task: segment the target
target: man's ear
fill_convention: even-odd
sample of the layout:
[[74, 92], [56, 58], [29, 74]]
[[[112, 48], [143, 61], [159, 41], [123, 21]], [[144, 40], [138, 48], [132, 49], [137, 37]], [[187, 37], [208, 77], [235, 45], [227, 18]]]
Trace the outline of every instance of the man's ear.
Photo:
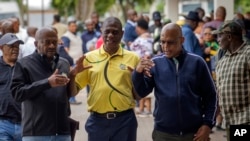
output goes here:
[[37, 49], [38, 46], [38, 41], [34, 41], [34, 44]]

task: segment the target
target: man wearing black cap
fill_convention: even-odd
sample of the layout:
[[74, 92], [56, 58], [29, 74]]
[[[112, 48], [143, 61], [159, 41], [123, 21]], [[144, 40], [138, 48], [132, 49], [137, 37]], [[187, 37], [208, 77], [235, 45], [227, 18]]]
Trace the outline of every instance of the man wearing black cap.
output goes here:
[[229, 138], [229, 129], [230, 125], [250, 125], [250, 102], [249, 98], [250, 88], [250, 45], [243, 41], [242, 32], [242, 27], [234, 21], [227, 21], [217, 30], [212, 33], [218, 35], [218, 40], [220, 48], [226, 51], [224, 55], [218, 62], [216, 69], [216, 83], [218, 91], [219, 97], [219, 105], [221, 109], [222, 116], [225, 123], [228, 136]]
[[152, 16], [154, 23], [152, 26], [151, 25], [149, 29], [150, 33], [154, 33], [154, 32], [156, 28], [160, 28], [161, 30], [162, 26], [161, 19], [161, 15], [159, 11], [155, 11]]
[[15, 102], [11, 95], [11, 91], [10, 88], [11, 80], [13, 69], [18, 57], [19, 53], [19, 45], [24, 43], [23, 41], [18, 39], [16, 35], [11, 33], [6, 33], [0, 40], [0, 48], [4, 55], [0, 57], [0, 89], [0, 140], [2, 141], [2, 140], [6, 141], [8, 140], [21, 141], [21, 104], [17, 102]]
[[161, 49], [159, 45], [160, 35], [160, 34], [162, 27], [161, 19], [161, 15], [159, 11], [155, 11], [155, 13], [154, 11], [152, 17], [154, 21], [154, 24], [149, 27], [149, 31], [153, 38], [154, 38], [153, 49], [155, 50], [153, 50], [155, 54], [156, 52], [156, 54], [162, 51], [161, 50]]
[[195, 37], [194, 31], [198, 25], [198, 23], [200, 20], [200, 19], [197, 12], [193, 11], [190, 11], [187, 16], [184, 16], [186, 20], [185, 19], [185, 23], [182, 27], [182, 32], [185, 39], [183, 45], [185, 50], [186, 50], [191, 53], [193, 53], [197, 55], [202, 56], [202, 49], [199, 43], [199, 41], [196, 36]]

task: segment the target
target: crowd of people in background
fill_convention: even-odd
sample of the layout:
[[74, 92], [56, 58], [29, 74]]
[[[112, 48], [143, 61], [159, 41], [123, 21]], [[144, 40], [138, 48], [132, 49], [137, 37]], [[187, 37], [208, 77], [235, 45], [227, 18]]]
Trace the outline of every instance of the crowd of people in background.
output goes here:
[[[208, 141], [213, 128], [227, 131], [228, 141], [230, 125], [246, 124], [250, 125], [250, 35], [250, 12], [244, 14], [236, 13], [233, 19], [225, 21], [227, 14], [226, 9], [220, 5], [209, 18], [201, 7], [197, 7], [194, 11], [189, 11], [187, 15], [183, 15], [185, 21], [173, 23], [171, 19], [165, 19], [159, 11], [155, 11], [150, 15], [140, 14], [132, 8], [127, 11], [127, 20], [124, 26], [118, 18], [110, 17], [100, 22], [98, 12], [94, 12], [84, 22], [84, 29], [79, 35], [77, 20], [69, 19], [66, 24], [61, 22], [60, 15], [55, 14], [51, 25], [39, 29], [33, 25], [24, 30], [20, 25], [19, 17], [11, 17], [0, 21], [0, 134], [0, 140], [31, 141], [35, 139], [39, 141], [48, 140], [49, 136], [62, 141], [70, 141], [72, 137], [68, 118], [70, 117], [70, 104], [82, 104], [75, 97], [81, 89], [86, 87], [88, 108], [90, 115], [85, 125], [89, 140], [94, 141], [106, 140], [113, 141], [119, 140], [130, 141], [136, 141], [137, 118], [150, 117], [154, 116], [155, 125], [152, 136], [154, 141], [182, 139], [189, 141], [194, 140]], [[155, 105], [151, 106], [154, 100]]]

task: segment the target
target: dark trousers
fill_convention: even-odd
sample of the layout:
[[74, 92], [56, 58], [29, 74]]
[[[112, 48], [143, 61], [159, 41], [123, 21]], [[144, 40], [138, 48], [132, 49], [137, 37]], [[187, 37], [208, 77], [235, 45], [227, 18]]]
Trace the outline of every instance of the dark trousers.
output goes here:
[[153, 141], [193, 141], [194, 135], [194, 134], [177, 135], [170, 134], [155, 130], [154, 130], [152, 134]]
[[91, 114], [88, 118], [85, 125], [85, 130], [87, 131], [88, 135], [88, 141], [136, 141], [137, 129], [138, 124], [136, 119], [135, 114], [133, 110], [130, 111], [132, 112], [129, 112], [124, 115], [122, 115], [113, 119], [108, 119], [104, 117], [99, 117]]

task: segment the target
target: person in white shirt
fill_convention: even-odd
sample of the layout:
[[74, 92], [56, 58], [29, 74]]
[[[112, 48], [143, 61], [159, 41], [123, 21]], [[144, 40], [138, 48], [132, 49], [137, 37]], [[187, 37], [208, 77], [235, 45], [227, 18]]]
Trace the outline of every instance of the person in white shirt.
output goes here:
[[68, 52], [69, 55], [74, 59], [74, 63], [75, 63], [77, 59], [83, 55], [82, 50], [82, 41], [80, 37], [76, 35], [77, 31], [77, 26], [76, 21], [69, 21], [68, 24], [68, 31], [64, 34], [62, 35], [61, 39], [65, 48], [66, 52]]
[[22, 26], [20, 26], [20, 21], [18, 17], [12, 17], [8, 19], [13, 22], [14, 26], [14, 32], [18, 38], [25, 42], [26, 42], [28, 37], [26, 29], [22, 28]]
[[37, 27], [28, 27], [27, 30], [28, 37], [27, 40], [24, 45], [21, 45], [20, 48], [19, 58], [22, 58], [33, 53], [36, 49], [34, 42], [35, 42], [35, 34], [38, 29]]

